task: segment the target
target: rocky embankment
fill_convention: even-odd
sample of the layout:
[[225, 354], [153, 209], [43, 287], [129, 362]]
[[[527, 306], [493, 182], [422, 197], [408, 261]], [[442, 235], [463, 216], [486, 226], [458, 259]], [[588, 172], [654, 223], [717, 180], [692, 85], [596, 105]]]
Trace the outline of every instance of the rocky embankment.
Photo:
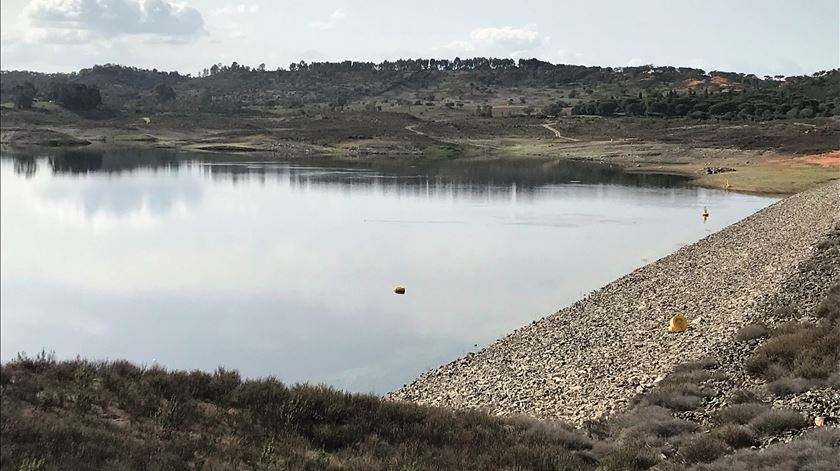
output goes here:
[[[721, 231], [631, 273], [598, 290], [573, 305], [518, 330], [482, 350], [424, 374], [414, 382], [391, 394], [389, 398], [457, 408], [482, 408], [499, 415], [522, 413], [540, 417], [557, 417], [576, 424], [625, 409], [632, 397], [653, 387], [675, 364], [709, 356], [732, 342], [733, 334], [741, 327], [753, 321], [771, 296], [777, 296], [785, 282], [791, 279], [840, 218], [840, 182], [835, 182], [789, 197]], [[690, 320], [689, 331], [679, 334], [667, 333], [668, 319], [680, 312]]]

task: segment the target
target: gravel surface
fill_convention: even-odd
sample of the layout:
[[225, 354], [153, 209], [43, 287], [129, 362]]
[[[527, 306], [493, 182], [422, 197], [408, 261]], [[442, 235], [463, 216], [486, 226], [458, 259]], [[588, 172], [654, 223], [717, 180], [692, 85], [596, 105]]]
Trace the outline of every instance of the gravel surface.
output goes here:
[[[703, 360], [705, 364], [713, 365], [705, 369], [711, 374], [709, 379], [697, 384], [710, 394], [704, 401], [703, 407], [688, 411], [675, 413], [675, 417], [695, 422], [707, 427], [714, 425], [715, 412], [728, 406], [736, 390], [752, 392], [756, 400], [776, 409], [792, 409], [803, 415], [811, 426], [805, 428], [787, 431], [765, 437], [760, 444], [765, 446], [782, 441], [789, 442], [814, 426], [816, 418], [821, 417], [826, 425], [840, 426], [840, 389], [829, 387], [811, 387], [806, 391], [779, 397], [767, 390], [767, 382], [747, 373], [745, 366], [758, 347], [766, 341], [766, 336], [743, 341], [736, 338], [723, 344]], [[790, 322], [817, 325], [818, 319], [815, 313], [817, 306], [827, 298], [829, 290], [840, 282], [840, 222], [836, 222], [829, 234], [817, 244], [810, 257], [799, 264], [798, 270], [782, 282], [780, 289], [770, 293], [759, 300], [756, 308], [748, 312], [746, 318], [751, 323], [761, 324], [771, 328]]]
[[[711, 355], [731, 343], [735, 332], [762, 312], [771, 297], [779, 295], [785, 282], [795, 278], [801, 263], [811, 258], [820, 242], [840, 218], [840, 182], [835, 182], [789, 197], [717, 233], [620, 278], [561, 311], [523, 327], [482, 350], [424, 374], [414, 382], [391, 394], [389, 398], [457, 408], [481, 408], [498, 415], [525, 414], [541, 417], [557, 417], [579, 426], [585, 421], [623, 410], [634, 395], [647, 391], [677, 364]], [[689, 331], [679, 334], [668, 334], [668, 319], [680, 312], [690, 321]]]

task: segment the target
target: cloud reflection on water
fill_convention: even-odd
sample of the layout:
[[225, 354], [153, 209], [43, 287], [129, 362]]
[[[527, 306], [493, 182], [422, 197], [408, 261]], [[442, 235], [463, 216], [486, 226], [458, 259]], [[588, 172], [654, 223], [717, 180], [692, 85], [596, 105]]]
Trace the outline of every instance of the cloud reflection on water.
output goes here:
[[[126, 358], [147, 363], [154, 359], [168, 367], [211, 369], [221, 364], [249, 375], [275, 375], [287, 381], [322, 381], [355, 390], [383, 392], [411, 380], [416, 375], [550, 312], [644, 263], [667, 254], [677, 242], [693, 241], [770, 203], [772, 199], [689, 188], [677, 178], [622, 174], [618, 169], [573, 163], [479, 164], [444, 163], [438, 166], [320, 167], [279, 163], [199, 161], [164, 152], [147, 156], [114, 152], [66, 163], [66, 155], [43, 156], [33, 174], [30, 166], [2, 160], [2, 341], [0, 355], [6, 360], [20, 350], [55, 349], [59, 356]], [[715, 216], [704, 226], [697, 215], [703, 206], [715, 207]], [[394, 296], [390, 289], [397, 284], [409, 287], [406, 296]]]

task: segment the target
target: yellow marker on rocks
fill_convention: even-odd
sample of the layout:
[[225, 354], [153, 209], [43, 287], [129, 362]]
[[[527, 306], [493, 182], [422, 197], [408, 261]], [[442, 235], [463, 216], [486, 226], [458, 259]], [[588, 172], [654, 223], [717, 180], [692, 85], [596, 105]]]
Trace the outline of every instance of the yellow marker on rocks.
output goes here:
[[669, 324], [669, 332], [674, 333], [678, 333], [685, 332], [688, 328], [688, 323], [685, 317], [681, 314], [677, 314], [671, 318]]
[[399, 294], [405, 294], [405, 288], [400, 286], [398, 286], [393, 289], [394, 293]]

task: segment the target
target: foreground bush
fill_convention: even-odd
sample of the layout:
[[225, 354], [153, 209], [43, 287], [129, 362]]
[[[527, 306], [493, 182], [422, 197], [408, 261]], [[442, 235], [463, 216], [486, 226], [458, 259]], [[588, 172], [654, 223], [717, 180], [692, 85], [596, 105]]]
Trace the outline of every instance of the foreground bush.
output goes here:
[[2, 366], [0, 380], [2, 391], [2, 413], [0, 467], [4, 469], [273, 469], [511, 469], [578, 470], [594, 468], [580, 452], [592, 446], [590, 441], [560, 424], [521, 419], [499, 419], [480, 412], [457, 412], [410, 404], [386, 402], [375, 396], [351, 394], [320, 386], [288, 386], [274, 379], [242, 380], [236, 372], [220, 369], [213, 374], [137, 367], [126, 362], [58, 362], [44, 355], [36, 359], [22, 358]]

